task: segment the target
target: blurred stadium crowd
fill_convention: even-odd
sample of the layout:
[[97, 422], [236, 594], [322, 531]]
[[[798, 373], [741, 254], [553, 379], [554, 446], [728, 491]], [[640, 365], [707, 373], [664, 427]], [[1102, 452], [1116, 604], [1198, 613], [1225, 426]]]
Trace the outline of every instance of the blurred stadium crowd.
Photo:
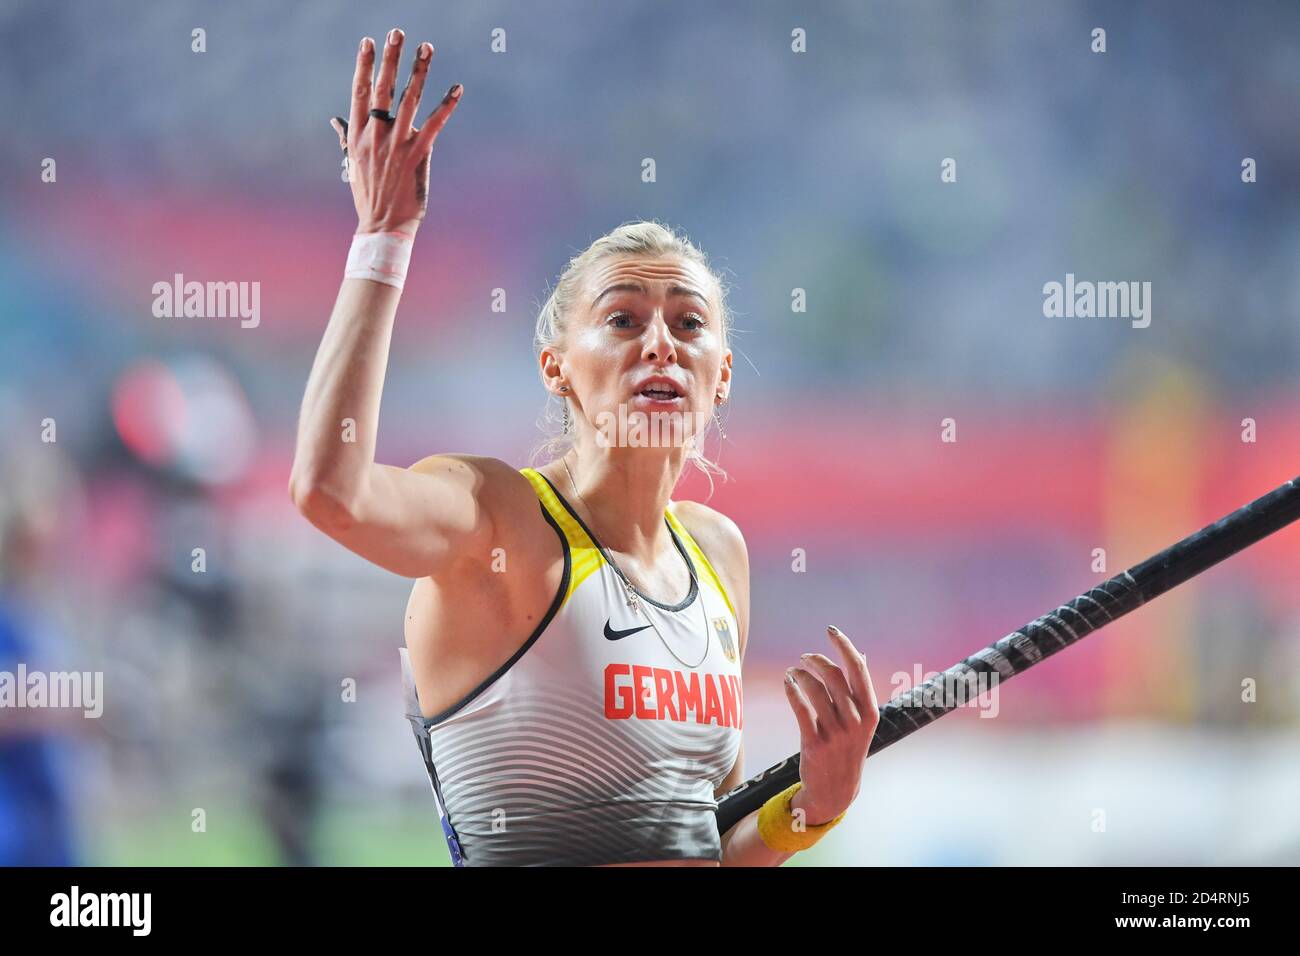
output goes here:
[[[356, 222], [328, 117], [345, 112], [355, 43], [395, 25], [437, 47], [429, 91], [463, 81], [465, 101], [435, 148], [431, 202], [400, 309], [381, 420], [380, 460], [403, 465], [440, 450], [479, 453], [526, 465], [546, 413], [530, 346], [535, 310], [567, 259], [620, 221], [653, 217], [682, 227], [726, 272], [736, 317], [736, 384], [718, 457], [732, 475], [708, 499], [745, 531], [753, 570], [752, 629], [746, 671], [747, 770], [755, 774], [799, 745], [778, 676], [834, 622], [864, 649], [882, 699], [917, 667], [936, 672], [1098, 581], [1097, 548], [1110, 575], [1300, 472], [1300, 273], [1297, 12], [1293, 5], [952, 3], [718, 4], [484, 3], [453, 11], [424, 4], [8, 2], [0, 13], [0, 69], [15, 117], [0, 154], [0, 666], [103, 671], [104, 717], [0, 710], [0, 863], [446, 863], [435, 808], [400, 708], [398, 650], [408, 582], [368, 566], [307, 526], [285, 493], [298, 405]], [[801, 863], [1300, 863], [1300, 538], [1293, 528], [1004, 688], [996, 720], [962, 712], [870, 761], [856, 814]], [[1042, 285], [1066, 277], [1153, 283], [1153, 323], [1043, 317]], [[185, 278], [260, 283], [262, 320], [155, 318], [152, 286]], [[1017, 844], [969, 835], [1003, 812], [1020, 814]], [[709, 497], [709, 485], [691, 475], [677, 497]], [[807, 53], [790, 52], [793, 28], [807, 30]], [[957, 182], [939, 182], [943, 158], [956, 159]], [[1258, 182], [1242, 183], [1243, 158], [1257, 160]], [[1107, 52], [1090, 51], [1093, 28], [1107, 30]], [[944, 418], [956, 421], [957, 442], [939, 441]], [[807, 290], [807, 312], [791, 311], [794, 288]], [[655, 158], [656, 182], [641, 181], [643, 158]]]

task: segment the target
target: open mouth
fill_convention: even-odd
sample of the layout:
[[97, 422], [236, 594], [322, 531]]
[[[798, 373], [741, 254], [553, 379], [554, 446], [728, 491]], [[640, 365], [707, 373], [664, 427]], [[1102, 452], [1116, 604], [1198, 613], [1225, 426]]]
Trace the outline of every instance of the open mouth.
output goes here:
[[680, 393], [673, 387], [665, 386], [651, 386], [642, 390], [639, 394], [652, 400], [661, 401], [670, 401], [681, 397]]

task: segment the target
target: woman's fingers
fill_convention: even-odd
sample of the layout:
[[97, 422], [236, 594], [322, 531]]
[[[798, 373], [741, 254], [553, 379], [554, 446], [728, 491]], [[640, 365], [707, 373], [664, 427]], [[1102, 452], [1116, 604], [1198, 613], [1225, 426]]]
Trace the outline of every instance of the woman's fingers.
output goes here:
[[864, 717], [873, 718], [878, 714], [878, 702], [866, 663], [865, 657], [839, 629], [833, 626], [828, 626], [827, 630], [831, 641], [837, 648], [844, 663], [844, 669], [851, 689], [860, 711]]
[[404, 35], [400, 29], [394, 28], [388, 33], [378, 76], [371, 95], [370, 108], [387, 112], [391, 109], [395, 92], [395, 83]]
[[363, 37], [360, 44], [355, 68], [349, 122], [348, 126], [351, 133], [359, 136], [367, 121], [371, 98], [375, 49], [373, 40], [368, 37]]
[[416, 146], [419, 151], [423, 152], [431, 148], [438, 134], [444, 126], [454, 111], [463, 91], [463, 87], [459, 82], [451, 87], [438, 106], [419, 129], [417, 136]]
[[401, 97], [396, 113], [397, 128], [402, 131], [409, 131], [413, 126], [433, 53], [433, 46], [426, 41], [418, 45], [410, 77]]
[[844, 673], [828, 658], [821, 654], [811, 653], [802, 655], [802, 666], [816, 675], [827, 689], [834, 704], [837, 715], [845, 720], [857, 721], [860, 716], [852, 691]]
[[330, 125], [335, 131], [338, 136], [341, 149], [346, 153], [347, 149], [347, 121], [339, 117], [333, 117], [330, 121]]
[[796, 668], [792, 668], [787, 671], [784, 682], [786, 694], [800, 730], [801, 738], [806, 740], [815, 739], [818, 734], [814, 709], [797, 684], [795, 675], [799, 672]]
[[794, 676], [799, 688], [810, 702], [816, 714], [818, 728], [834, 728], [842, 725], [842, 720], [827, 688], [820, 678], [801, 667], [795, 667]]

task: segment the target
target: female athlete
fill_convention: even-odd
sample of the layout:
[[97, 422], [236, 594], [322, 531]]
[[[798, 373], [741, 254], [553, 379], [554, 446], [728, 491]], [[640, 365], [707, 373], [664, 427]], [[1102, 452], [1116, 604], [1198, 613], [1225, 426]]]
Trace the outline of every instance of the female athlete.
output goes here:
[[565, 406], [565, 453], [535, 470], [471, 454], [437, 454], [402, 469], [374, 461], [380, 402], [394, 320], [414, 238], [426, 212], [431, 148], [462, 98], [456, 83], [420, 128], [413, 126], [434, 49], [422, 42], [395, 115], [391, 111], [404, 34], [392, 30], [374, 80], [375, 43], [363, 38], [357, 57], [349, 119], [332, 121], [345, 154], [359, 223], [339, 293], [306, 386], [289, 491], [296, 506], [311, 523], [349, 549], [385, 569], [415, 579], [405, 620], [407, 710], [431, 781], [452, 860], [457, 865], [777, 866], [834, 827], [855, 798], [877, 718], [877, 701], [863, 655], [834, 627], [827, 632], [838, 661], [814, 652], [786, 672], [786, 694], [801, 735], [801, 781], [721, 835], [715, 827], [716, 798], [743, 781], [741, 668], [749, 629], [749, 556], [735, 523], [703, 504], [670, 498], [687, 462], [709, 466], [699, 450], [705, 427], [733, 387], [724, 286], [692, 243], [657, 223], [624, 224], [571, 261], [539, 317], [536, 334], [541, 381]]

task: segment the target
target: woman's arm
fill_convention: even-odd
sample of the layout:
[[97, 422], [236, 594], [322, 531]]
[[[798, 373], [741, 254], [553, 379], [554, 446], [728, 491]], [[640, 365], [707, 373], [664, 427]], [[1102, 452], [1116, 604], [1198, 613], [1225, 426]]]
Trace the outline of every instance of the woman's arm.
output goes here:
[[[395, 573], [416, 577], [433, 573], [455, 555], [491, 539], [491, 519], [481, 504], [483, 487], [506, 467], [503, 462], [471, 456], [434, 456], [406, 470], [374, 462], [381, 397], [401, 287], [367, 278], [344, 278], [311, 371], [302, 404], [289, 492], [296, 506], [313, 524], [358, 554]], [[371, 109], [390, 111], [403, 38], [400, 31], [389, 33], [377, 82], [372, 82], [376, 49], [369, 38], [363, 39], [356, 61], [349, 123], [334, 122], [349, 161], [349, 178], [358, 218], [357, 236], [385, 234], [415, 237], [427, 207], [430, 155], [435, 140], [460, 98], [449, 93], [419, 130], [412, 127], [433, 52], [428, 43], [419, 46], [409, 81], [393, 121], [369, 115]]]
[[[760, 837], [757, 823], [758, 811], [754, 811], [733, 825], [722, 837], [722, 866], [747, 866], [751, 867], [780, 866], [795, 854], [771, 849]], [[834, 817], [808, 806], [806, 791], [801, 790], [793, 798], [791, 805], [794, 810], [804, 809], [806, 822], [810, 825], [825, 823]], [[720, 797], [745, 781], [743, 770], [743, 743], [735, 767], [716, 795]]]
[[[789, 804], [808, 827], [835, 820], [856, 798], [866, 755], [878, 721], [878, 705], [864, 657], [841, 632], [828, 628], [828, 637], [842, 660], [842, 668], [820, 653], [804, 654], [800, 663], [787, 672], [785, 691], [801, 731], [801, 787]], [[750, 587], [747, 548], [740, 530], [730, 519], [697, 502], [681, 502], [675, 510], [707, 555], [721, 578], [736, 610], [742, 665], [747, 647]], [[733, 825], [722, 837], [722, 866], [780, 866], [794, 854], [770, 849], [758, 833], [757, 810]], [[714, 793], [719, 798], [745, 781], [742, 742], [734, 766]]]

